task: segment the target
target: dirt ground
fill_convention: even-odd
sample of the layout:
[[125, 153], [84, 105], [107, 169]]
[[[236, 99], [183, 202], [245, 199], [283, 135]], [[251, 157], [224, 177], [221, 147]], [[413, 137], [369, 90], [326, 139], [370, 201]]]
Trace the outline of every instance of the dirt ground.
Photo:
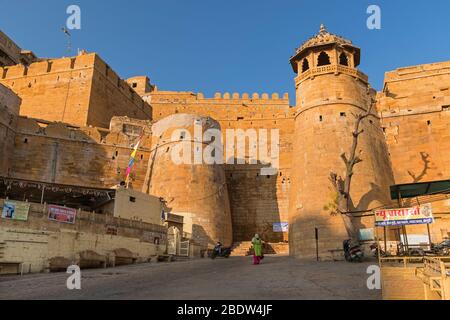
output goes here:
[[287, 299], [304, 300], [319, 299], [336, 299], [341, 300], [350, 299], [373, 300], [381, 299], [381, 291], [377, 290], [371, 291], [366, 287], [367, 267], [375, 262], [370, 263], [352, 264], [344, 262], [319, 262], [302, 261], [286, 256], [267, 256], [262, 265], [252, 266], [250, 257], [240, 257], [213, 260], [207, 259], [180, 262], [143, 264], [106, 269], [82, 270], [81, 290], [67, 290], [66, 281], [69, 275], [65, 273], [25, 275], [23, 277], [15, 276], [0, 276], [0, 299], [100, 299], [179, 300], [197, 300], [210, 299], [214, 300]]

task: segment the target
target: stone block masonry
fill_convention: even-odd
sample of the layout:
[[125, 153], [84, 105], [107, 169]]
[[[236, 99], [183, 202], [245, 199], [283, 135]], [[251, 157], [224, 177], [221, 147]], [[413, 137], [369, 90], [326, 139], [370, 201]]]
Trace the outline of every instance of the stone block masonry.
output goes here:
[[[147, 262], [153, 255], [164, 254], [167, 237], [167, 232], [164, 226], [127, 220], [85, 212], [78, 212], [75, 225], [64, 224], [48, 220], [44, 205], [32, 204], [28, 222], [1, 219], [0, 228], [0, 243], [3, 243], [0, 261], [13, 262], [20, 262], [24, 264], [24, 272], [38, 272], [45, 271], [48, 266], [49, 259], [56, 257], [62, 257], [74, 262], [78, 262], [81, 252], [91, 250], [112, 260], [114, 250], [124, 248], [132, 252], [136, 255], [138, 262]], [[108, 228], [114, 227], [117, 231], [117, 235], [106, 234]], [[158, 238], [160, 245], [154, 245], [154, 238]], [[0, 198], [0, 206], [3, 206], [3, 200]]]
[[108, 128], [112, 116], [128, 116], [135, 119], [152, 120], [152, 111], [150, 106], [142, 100], [126, 82], [120, 79], [114, 71], [96, 54], [81, 54], [76, 57], [39, 61], [28, 66], [18, 65], [0, 68], [0, 83], [6, 86], [16, 93], [22, 100], [20, 111], [21, 115], [49, 121], [58, 121], [81, 127], [86, 126], [92, 126]]
[[[319, 33], [304, 43], [296, 52], [291, 62], [296, 78], [296, 105], [291, 107], [288, 94], [217, 93], [209, 99], [200, 93], [159, 90], [146, 76], [137, 76], [124, 81], [95, 53], [60, 59], [41, 59], [31, 64], [0, 67], [0, 175], [23, 179], [91, 187], [112, 187], [121, 182], [133, 148], [143, 129], [144, 134], [132, 172], [130, 188], [164, 197], [170, 209], [184, 216], [188, 233], [201, 235], [195, 240], [210, 245], [219, 239], [227, 243], [248, 241], [258, 232], [265, 241], [276, 243], [290, 241], [291, 255], [302, 258], [315, 256], [314, 230], [318, 227], [320, 236], [319, 251], [324, 258], [331, 249], [339, 249], [347, 236], [341, 217], [332, 215], [329, 209], [336, 197], [328, 178], [331, 170], [343, 176], [345, 168], [340, 156], [351, 149], [354, 114], [364, 112], [376, 97], [376, 108], [361, 126], [364, 132], [360, 137], [358, 147], [363, 162], [355, 166], [351, 194], [356, 209], [363, 211], [390, 204], [389, 188], [392, 184], [450, 179], [450, 62], [439, 63], [403, 68], [387, 73], [383, 90], [377, 94], [370, 86], [367, 75], [358, 70], [362, 51], [348, 40], [330, 33], [323, 26]], [[166, 147], [161, 149], [160, 142], [179, 126], [179, 118], [208, 120], [223, 130], [279, 130], [279, 170], [276, 176], [260, 176], [261, 163], [253, 164], [250, 142], [243, 155], [234, 154], [234, 164], [209, 166], [201, 165], [180, 167], [172, 164]], [[448, 233], [449, 200], [432, 204], [438, 218], [431, 230], [433, 241], [438, 241]], [[274, 232], [274, 223], [290, 222], [290, 233]], [[374, 225], [371, 219], [356, 219], [357, 228], [370, 228]], [[155, 130], [162, 124], [168, 131]], [[413, 231], [423, 234], [420, 228]], [[187, 123], [182, 128], [191, 129]]]

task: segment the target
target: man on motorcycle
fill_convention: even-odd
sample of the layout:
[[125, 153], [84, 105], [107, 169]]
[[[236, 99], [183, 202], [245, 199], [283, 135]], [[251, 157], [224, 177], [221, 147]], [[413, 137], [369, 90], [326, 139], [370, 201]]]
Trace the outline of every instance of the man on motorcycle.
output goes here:
[[220, 257], [221, 254], [223, 245], [222, 245], [220, 241], [219, 240], [216, 244], [215, 248], [214, 249]]

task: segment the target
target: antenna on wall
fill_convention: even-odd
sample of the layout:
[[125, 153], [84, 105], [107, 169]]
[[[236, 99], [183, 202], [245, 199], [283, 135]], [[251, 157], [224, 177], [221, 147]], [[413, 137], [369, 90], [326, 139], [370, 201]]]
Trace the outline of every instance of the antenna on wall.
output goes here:
[[64, 27], [61, 29], [63, 32], [67, 37], [67, 52], [70, 54], [72, 50], [71, 34], [70, 33], [66, 27]]

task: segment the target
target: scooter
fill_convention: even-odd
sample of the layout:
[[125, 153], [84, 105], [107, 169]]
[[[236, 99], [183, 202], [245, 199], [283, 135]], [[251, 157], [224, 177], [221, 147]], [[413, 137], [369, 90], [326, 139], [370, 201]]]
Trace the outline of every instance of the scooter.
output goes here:
[[343, 245], [345, 260], [348, 262], [362, 262], [364, 257], [364, 254], [359, 244], [354, 242], [350, 239], [343, 241]]
[[227, 258], [229, 258], [231, 254], [231, 248], [221, 248], [220, 253], [219, 252], [218, 248], [214, 248], [210, 255], [210, 258], [214, 260], [215, 259], [218, 257]]

